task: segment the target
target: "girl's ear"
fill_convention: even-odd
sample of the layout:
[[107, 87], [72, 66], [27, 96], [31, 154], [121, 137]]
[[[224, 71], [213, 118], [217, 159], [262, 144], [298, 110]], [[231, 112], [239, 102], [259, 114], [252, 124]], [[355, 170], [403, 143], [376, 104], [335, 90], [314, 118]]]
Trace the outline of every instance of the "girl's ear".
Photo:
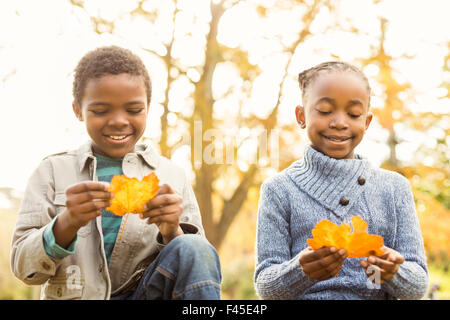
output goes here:
[[78, 107], [74, 101], [72, 104], [72, 106], [73, 110], [76, 117], [81, 121], [83, 121], [82, 112], [81, 113], [81, 108]]
[[296, 117], [297, 121], [302, 129], [305, 129], [306, 127], [305, 118], [304, 109], [302, 106], [298, 105], [295, 110]]

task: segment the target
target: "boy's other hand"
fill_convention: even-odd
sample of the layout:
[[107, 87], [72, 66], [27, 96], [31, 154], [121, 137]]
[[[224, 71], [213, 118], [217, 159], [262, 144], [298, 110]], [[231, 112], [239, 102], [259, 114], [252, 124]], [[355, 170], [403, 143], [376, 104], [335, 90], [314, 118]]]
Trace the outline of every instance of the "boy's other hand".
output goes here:
[[102, 214], [102, 208], [105, 208], [111, 205], [112, 193], [108, 191], [110, 185], [106, 182], [86, 181], [70, 186], [66, 191], [66, 212], [67, 219], [71, 227], [78, 229], [87, 224], [91, 220]]
[[174, 191], [170, 185], [165, 184], [160, 187], [158, 194], [145, 205], [144, 212], [139, 215], [143, 219], [148, 217], [147, 224], [155, 223], [158, 227], [163, 238], [164, 245], [168, 243], [174, 238], [184, 233], [179, 225], [180, 217], [182, 213], [182, 198]]
[[[360, 263], [361, 267], [363, 267], [365, 272], [368, 277], [374, 274], [372, 272], [379, 272], [380, 276], [380, 282], [381, 284], [392, 279], [398, 271], [399, 267], [405, 260], [403, 256], [398, 252], [393, 249], [384, 246], [382, 249], [384, 250], [385, 254], [379, 257], [375, 256], [369, 256], [367, 260], [362, 260]], [[368, 267], [372, 265], [371, 272], [368, 272]]]
[[337, 276], [342, 266], [344, 261], [348, 255], [345, 249], [338, 250], [334, 247], [324, 247], [318, 250], [314, 250], [310, 247], [306, 247], [300, 254], [299, 261], [303, 271], [307, 274], [309, 278], [320, 281], [329, 279], [334, 276]]

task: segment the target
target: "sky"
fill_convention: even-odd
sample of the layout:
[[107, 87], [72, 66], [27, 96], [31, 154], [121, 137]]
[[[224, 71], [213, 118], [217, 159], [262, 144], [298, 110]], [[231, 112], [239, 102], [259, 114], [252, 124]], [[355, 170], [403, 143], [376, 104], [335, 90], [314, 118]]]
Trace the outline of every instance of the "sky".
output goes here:
[[[83, 54], [96, 47], [109, 44], [121, 45], [136, 52], [148, 67], [154, 86], [146, 137], [157, 138], [164, 88], [162, 80], [167, 76], [161, 61], [141, 50], [144, 39], [165, 38], [170, 31], [170, 23], [162, 18], [152, 30], [156, 31], [145, 35], [133, 30], [142, 30], [150, 22], [141, 20], [130, 24], [129, 18], [121, 16], [122, 12], [132, 7], [133, 1], [86, 1], [86, 10], [92, 14], [100, 14], [107, 19], [118, 18], [120, 22], [118, 29], [119, 37], [108, 34], [100, 36], [93, 33], [89, 18], [85, 13], [69, 5], [68, 1], [54, 0], [40, 1], [0, 1], [0, 133], [3, 138], [0, 161], [0, 187], [10, 187], [24, 192], [28, 178], [44, 157], [51, 154], [75, 148], [88, 139], [83, 124], [76, 119], [71, 109], [73, 69]], [[296, 51], [290, 72], [293, 80], [286, 83], [286, 90], [280, 112], [280, 122], [294, 123], [293, 109], [300, 99], [300, 93], [295, 82], [295, 73], [329, 58], [331, 52], [347, 60], [366, 55], [374, 38], [379, 37], [378, 15], [389, 19], [389, 31], [385, 48], [394, 56], [411, 55], [414, 59], [399, 59], [395, 66], [399, 79], [410, 81], [416, 95], [410, 107], [420, 111], [449, 112], [448, 100], [438, 100], [446, 93], [436, 87], [443, 81], [442, 65], [446, 42], [450, 40], [450, 23], [448, 18], [450, 0], [408, 0], [385, 1], [375, 6], [368, 0], [344, 0], [338, 8], [364, 36], [357, 39], [348, 33], [326, 29], [333, 15], [324, 7], [311, 29], [316, 35], [306, 42]], [[284, 57], [276, 53], [278, 44], [272, 41], [271, 35], [282, 32], [284, 41], [289, 42], [298, 26], [297, 12], [275, 12], [263, 20], [258, 17], [252, 8], [259, 1], [251, 0], [238, 5], [225, 14], [221, 21], [218, 39], [222, 44], [232, 47], [240, 46], [248, 51], [250, 62], [260, 67], [262, 73], [255, 81], [249, 109], [263, 114], [269, 112], [276, 92], [273, 83], [279, 79]], [[378, 166], [387, 155], [386, 133], [374, 122], [358, 150]], [[235, 69], [225, 64], [218, 68], [215, 85], [218, 95], [223, 87], [239, 84], [240, 80]], [[176, 50], [186, 65], [194, 65], [201, 60], [201, 53], [192, 49], [191, 41], [203, 41], [195, 38], [179, 42]], [[406, 136], [412, 143], [399, 148], [399, 158], [404, 161], [414, 156], [414, 146], [427, 141], [427, 136]], [[180, 7], [187, 12], [197, 10], [197, 30], [204, 30], [209, 18], [208, 13], [200, 6], [190, 6], [186, 0], [180, 2]], [[173, 110], [182, 108], [192, 85], [180, 82], [171, 102]], [[235, 110], [235, 104], [219, 103], [215, 112], [226, 114]], [[159, 0], [148, 4], [164, 8], [159, 12], [162, 16], [168, 13], [167, 1]], [[378, 70], [372, 66], [363, 71], [374, 77]], [[199, 77], [193, 67], [188, 75], [192, 80]], [[163, 52], [163, 47], [155, 45], [152, 50]], [[174, 112], [170, 121], [177, 122]], [[261, 0], [262, 5], [274, 2]], [[185, 24], [191, 23], [187, 14]], [[5, 202], [0, 197], [0, 206]], [[443, 133], [437, 130], [437, 137]], [[374, 103], [383, 103], [375, 99]], [[202, 3], [208, 0], [197, 0]]]

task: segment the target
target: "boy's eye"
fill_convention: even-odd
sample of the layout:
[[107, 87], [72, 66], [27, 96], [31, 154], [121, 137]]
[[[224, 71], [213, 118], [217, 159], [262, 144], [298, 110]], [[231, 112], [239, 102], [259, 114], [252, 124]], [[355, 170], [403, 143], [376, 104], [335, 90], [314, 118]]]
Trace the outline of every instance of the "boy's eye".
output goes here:
[[96, 115], [101, 115], [106, 113], [106, 111], [102, 110], [104, 111], [98, 110], [89, 110]]
[[320, 114], [325, 115], [327, 115], [331, 113], [332, 112], [328, 111], [317, 110]]
[[361, 114], [349, 114], [351, 118], [357, 118], [361, 116]]
[[128, 112], [132, 114], [139, 114], [137, 113], [143, 112], [141, 111], [145, 109], [141, 108], [139, 109], [129, 109]]

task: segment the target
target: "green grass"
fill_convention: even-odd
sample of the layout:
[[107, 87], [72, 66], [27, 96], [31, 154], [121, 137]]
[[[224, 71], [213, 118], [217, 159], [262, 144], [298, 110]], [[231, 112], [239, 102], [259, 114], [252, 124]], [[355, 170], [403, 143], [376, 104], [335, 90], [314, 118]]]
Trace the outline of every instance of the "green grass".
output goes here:
[[[444, 271], [444, 269], [431, 263], [428, 267], [429, 273], [429, 290], [433, 284], [438, 284], [440, 287], [437, 293], [437, 299], [442, 300], [450, 300], [450, 271]], [[425, 298], [425, 300], [428, 296], [428, 291]]]

